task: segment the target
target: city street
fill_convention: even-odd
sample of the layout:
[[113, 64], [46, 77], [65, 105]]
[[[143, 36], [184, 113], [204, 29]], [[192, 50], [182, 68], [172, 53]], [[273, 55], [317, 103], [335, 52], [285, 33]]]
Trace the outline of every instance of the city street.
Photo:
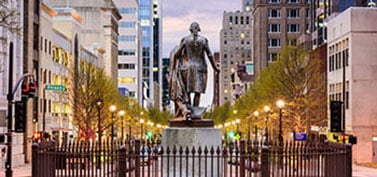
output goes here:
[[[353, 164], [353, 177], [377, 177], [377, 169], [369, 168], [360, 166]], [[29, 164], [25, 165], [13, 168], [13, 176], [16, 177], [31, 177], [31, 166], [32, 165]], [[0, 172], [0, 177], [4, 177], [5, 175], [5, 169], [1, 169]]]

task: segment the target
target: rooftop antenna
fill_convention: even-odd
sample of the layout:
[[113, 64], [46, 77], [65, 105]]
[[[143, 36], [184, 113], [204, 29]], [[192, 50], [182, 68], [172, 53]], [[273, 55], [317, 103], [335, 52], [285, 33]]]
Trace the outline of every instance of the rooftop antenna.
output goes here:
[[370, 0], [367, 5], [368, 7], [372, 8], [376, 8], [376, 3], [372, 0]]

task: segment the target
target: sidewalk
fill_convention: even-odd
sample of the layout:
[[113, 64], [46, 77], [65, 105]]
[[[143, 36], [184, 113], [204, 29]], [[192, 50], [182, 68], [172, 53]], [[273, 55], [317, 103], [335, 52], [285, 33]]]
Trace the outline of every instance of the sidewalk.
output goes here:
[[[26, 164], [21, 166], [15, 167], [12, 168], [13, 172], [13, 177], [31, 177], [31, 164]], [[0, 169], [0, 177], [5, 177], [5, 169]]]
[[[377, 169], [369, 168], [360, 166], [353, 164], [353, 177], [377, 177]], [[25, 164], [25, 165], [13, 168], [13, 177], [31, 177], [31, 165], [29, 164]], [[1, 169], [0, 172], [0, 177], [5, 177], [5, 169]]]
[[377, 169], [370, 168], [356, 165], [357, 164], [353, 164], [353, 177], [377, 177]]

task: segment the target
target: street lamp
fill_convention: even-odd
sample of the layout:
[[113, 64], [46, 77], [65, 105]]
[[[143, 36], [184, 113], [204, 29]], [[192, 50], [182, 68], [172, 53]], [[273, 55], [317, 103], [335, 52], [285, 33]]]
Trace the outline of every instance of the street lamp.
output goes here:
[[114, 141], [114, 136], [115, 132], [114, 127], [114, 121], [115, 117], [114, 114], [116, 110], [117, 109], [115, 105], [111, 105], [109, 109], [110, 109], [112, 122], [111, 127], [111, 140]]
[[96, 161], [97, 163], [97, 168], [100, 168], [100, 154], [102, 149], [101, 148], [101, 142], [102, 144], [101, 138], [102, 134], [101, 127], [101, 110], [103, 107], [103, 102], [102, 98], [98, 98], [96, 101], [95, 105], [97, 109], [98, 115], [98, 146], [99, 150]]
[[256, 128], [258, 128], [256, 122], [257, 119], [259, 115], [259, 112], [258, 111], [254, 111], [253, 114], [255, 118], [255, 140], [257, 140], [258, 129]]
[[265, 141], [267, 145], [268, 141], [268, 118], [269, 120], [268, 114], [270, 110], [270, 107], [266, 105], [267, 106], [263, 106], [265, 107], [263, 108], [266, 114], [265, 125], [265, 135], [266, 141]]
[[235, 120], [237, 133], [239, 133], [239, 129], [240, 119], [237, 119]]
[[141, 132], [140, 138], [143, 139], [143, 124], [145, 120], [141, 118], [139, 122], [140, 122], [140, 134]]
[[279, 142], [281, 146], [283, 142], [282, 129], [282, 109], [285, 105], [284, 101], [282, 100], [278, 100], [276, 103], [276, 104], [279, 109]]
[[[285, 104], [283, 100], [278, 100], [276, 103], [276, 104], [279, 109], [279, 144], [280, 148], [279, 149], [281, 155], [282, 153], [283, 140], [282, 131], [282, 108], [283, 108]], [[282, 156], [280, 157], [279, 158], [279, 162], [280, 168], [282, 168], [283, 162]]]
[[118, 113], [121, 119], [121, 139], [123, 142], [124, 138], [124, 120], [123, 116], [125, 115], [125, 111], [124, 110], [120, 110]]

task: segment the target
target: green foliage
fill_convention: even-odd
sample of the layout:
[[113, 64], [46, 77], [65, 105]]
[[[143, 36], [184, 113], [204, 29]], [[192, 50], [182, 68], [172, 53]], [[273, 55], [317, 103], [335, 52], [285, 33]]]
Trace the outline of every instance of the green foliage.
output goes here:
[[[262, 70], [258, 79], [244, 96], [237, 100], [234, 106], [239, 112], [240, 117], [253, 119], [253, 111], [259, 111], [260, 115], [256, 123], [261, 126], [265, 118], [269, 116], [270, 128], [277, 128], [278, 124], [278, 109], [275, 104], [278, 99], [285, 100], [285, 106], [283, 109], [283, 126], [287, 131], [294, 129], [298, 131], [302, 131], [312, 125], [326, 125], [326, 117], [323, 113], [326, 107], [326, 92], [325, 81], [323, 81], [320, 72], [320, 60], [316, 59], [309, 59], [307, 53], [302, 49], [298, 47], [294, 47], [290, 46], [282, 50], [279, 56], [275, 62], [269, 64], [268, 67]], [[269, 114], [263, 113], [262, 109], [264, 105], [269, 105], [272, 109]]]
[[172, 115], [170, 115], [168, 111], [160, 111], [159, 107], [149, 106], [147, 110], [148, 119], [156, 124], [167, 125], [169, 120], [171, 119]]
[[230, 102], [226, 102], [226, 103], [220, 106], [214, 108], [213, 111], [208, 114], [207, 114], [205, 118], [213, 119], [215, 124], [215, 125], [224, 123], [228, 118], [229, 118], [231, 105]]
[[70, 72], [71, 73], [70, 82], [72, 87], [68, 89], [70, 97], [70, 104], [73, 109], [73, 123], [79, 130], [83, 130], [85, 134], [88, 133], [90, 128], [98, 132], [98, 111], [96, 105], [97, 100], [100, 98], [103, 100], [103, 107], [100, 109], [101, 113], [101, 130], [105, 131], [110, 128], [112, 123], [111, 114], [109, 110], [110, 105], [118, 103], [118, 99], [117, 88], [113, 83], [112, 79], [108, 77], [105, 73], [103, 69], [100, 69], [91, 64], [82, 62], [79, 68], [77, 67]]

